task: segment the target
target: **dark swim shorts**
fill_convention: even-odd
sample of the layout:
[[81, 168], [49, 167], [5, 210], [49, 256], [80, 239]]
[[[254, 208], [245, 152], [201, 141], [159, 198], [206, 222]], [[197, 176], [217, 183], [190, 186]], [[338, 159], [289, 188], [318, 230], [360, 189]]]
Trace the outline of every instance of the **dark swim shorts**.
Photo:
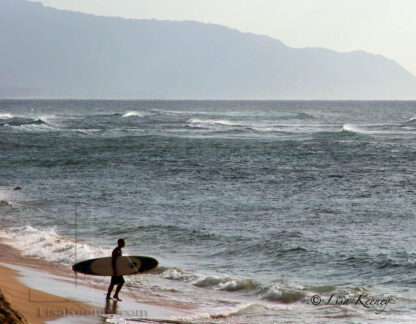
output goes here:
[[112, 284], [116, 285], [121, 284], [125, 282], [123, 276], [112, 276], [111, 279], [111, 284]]

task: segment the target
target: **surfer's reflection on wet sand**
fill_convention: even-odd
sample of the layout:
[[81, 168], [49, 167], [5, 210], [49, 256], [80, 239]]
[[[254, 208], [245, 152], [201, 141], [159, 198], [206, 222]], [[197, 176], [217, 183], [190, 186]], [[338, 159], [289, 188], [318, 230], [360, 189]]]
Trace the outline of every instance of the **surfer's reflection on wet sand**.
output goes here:
[[[104, 309], [103, 314], [108, 315], [118, 315], [118, 301], [116, 300], [106, 299], [105, 305]], [[107, 317], [105, 316], [100, 316], [101, 320], [101, 323], [108, 323], [107, 321]]]
[[118, 312], [118, 302], [119, 301], [115, 300], [106, 299], [105, 307], [104, 310], [104, 314], [117, 314]]
[[108, 315], [115, 315], [133, 317], [146, 321], [149, 317], [147, 309], [127, 310], [119, 309], [117, 300], [110, 299], [106, 299], [104, 310], [100, 313], [101, 323], [108, 323], [107, 319], [112, 317]]

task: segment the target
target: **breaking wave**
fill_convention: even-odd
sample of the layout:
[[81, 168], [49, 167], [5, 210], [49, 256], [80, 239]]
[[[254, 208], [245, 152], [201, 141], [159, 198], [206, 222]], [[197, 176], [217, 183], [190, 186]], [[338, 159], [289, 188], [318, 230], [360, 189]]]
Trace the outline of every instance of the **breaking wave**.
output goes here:
[[16, 117], [12, 116], [14, 117], [6, 118], [1, 118], [0, 122], [0, 126], [14, 126], [33, 125], [37, 125], [46, 124], [46, 122], [40, 118], [32, 118]]
[[351, 124], [345, 124], [344, 126], [343, 124], [342, 130], [347, 132], [356, 133], [366, 133], [366, 131], [355, 125]]
[[40, 230], [28, 225], [21, 227], [14, 227], [0, 231], [0, 236], [7, 240], [13, 241], [13, 247], [17, 248], [23, 255], [41, 258], [53, 262], [59, 262], [69, 266], [80, 260], [107, 256], [111, 255], [111, 250], [99, 247], [97, 248], [85, 243], [76, 242], [72, 239], [61, 236], [56, 232], [55, 228], [51, 228]]
[[0, 119], [10, 119], [15, 117], [15, 116], [9, 113], [3, 113], [5, 114], [0, 114]]
[[232, 278], [227, 276], [213, 275], [205, 275], [187, 272], [177, 268], [168, 269], [161, 273], [160, 277], [167, 279], [183, 281], [191, 284], [198, 287], [206, 287], [215, 288], [221, 290], [229, 291], [248, 290], [258, 287], [258, 283], [250, 279], [236, 278]]
[[141, 113], [136, 111], [128, 111], [121, 116], [123, 118], [133, 117], [137, 117], [141, 118], [145, 116]]
[[242, 126], [232, 121], [231, 121], [223, 119], [207, 119], [193, 118], [188, 120], [186, 125], [189, 127], [200, 128], [208, 128], [218, 126]]
[[271, 286], [261, 298], [265, 300], [287, 304], [303, 301], [306, 297], [306, 295], [304, 292], [297, 290], [292, 290], [282, 289], [278, 287], [274, 286]]
[[21, 116], [17, 116], [7, 113], [0, 115], [0, 127], [7, 127], [15, 130], [32, 132], [33, 131], [45, 131], [58, 130], [60, 125], [55, 125], [50, 121], [56, 116], [39, 116], [33, 117]]
[[[228, 276], [214, 275], [205, 275], [187, 272], [177, 268], [169, 268], [171, 269], [166, 269], [159, 275], [163, 278], [172, 280], [176, 280], [188, 283], [194, 286], [204, 288], [209, 288], [231, 292], [243, 291], [257, 297], [261, 300], [283, 304], [290, 304], [299, 302], [304, 303], [307, 301], [307, 296], [314, 294], [315, 292], [311, 289], [299, 287], [281, 287], [277, 284], [273, 284], [270, 286], [264, 286], [252, 279], [236, 278], [232, 278]], [[336, 288], [335, 287], [330, 289], [331, 291]], [[320, 292], [328, 292], [326, 290]]]

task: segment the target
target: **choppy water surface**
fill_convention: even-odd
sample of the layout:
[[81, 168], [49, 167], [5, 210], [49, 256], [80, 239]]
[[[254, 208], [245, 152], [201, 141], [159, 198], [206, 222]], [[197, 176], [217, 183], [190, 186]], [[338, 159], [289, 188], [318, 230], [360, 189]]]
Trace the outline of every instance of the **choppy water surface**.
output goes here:
[[[158, 273], [130, 279], [131, 289], [185, 302], [198, 303], [198, 312], [190, 320], [195, 322], [242, 323], [309, 322], [412, 322], [416, 315], [416, 240], [415, 201], [416, 159], [416, 102], [333, 102], [167, 101], [0, 101], [0, 212], [3, 235], [16, 238], [16, 243], [25, 253], [69, 264], [87, 258], [107, 255], [119, 237], [126, 237], [126, 253], [149, 255], [159, 258], [162, 268]], [[391, 300], [381, 313], [360, 305], [333, 305], [336, 299], [348, 298], [355, 302], [359, 295]], [[321, 298], [321, 304], [315, 307], [312, 303], [314, 294]], [[74, 245], [75, 232], [79, 243], [76, 257]], [[23, 190], [12, 190], [19, 185]]]

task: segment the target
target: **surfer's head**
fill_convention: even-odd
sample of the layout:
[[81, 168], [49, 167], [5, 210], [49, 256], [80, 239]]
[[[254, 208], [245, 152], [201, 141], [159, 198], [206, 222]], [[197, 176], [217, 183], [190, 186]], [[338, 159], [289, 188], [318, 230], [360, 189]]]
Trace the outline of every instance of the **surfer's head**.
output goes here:
[[118, 243], [118, 247], [123, 248], [125, 246], [125, 242], [124, 239], [120, 239], [116, 242]]

